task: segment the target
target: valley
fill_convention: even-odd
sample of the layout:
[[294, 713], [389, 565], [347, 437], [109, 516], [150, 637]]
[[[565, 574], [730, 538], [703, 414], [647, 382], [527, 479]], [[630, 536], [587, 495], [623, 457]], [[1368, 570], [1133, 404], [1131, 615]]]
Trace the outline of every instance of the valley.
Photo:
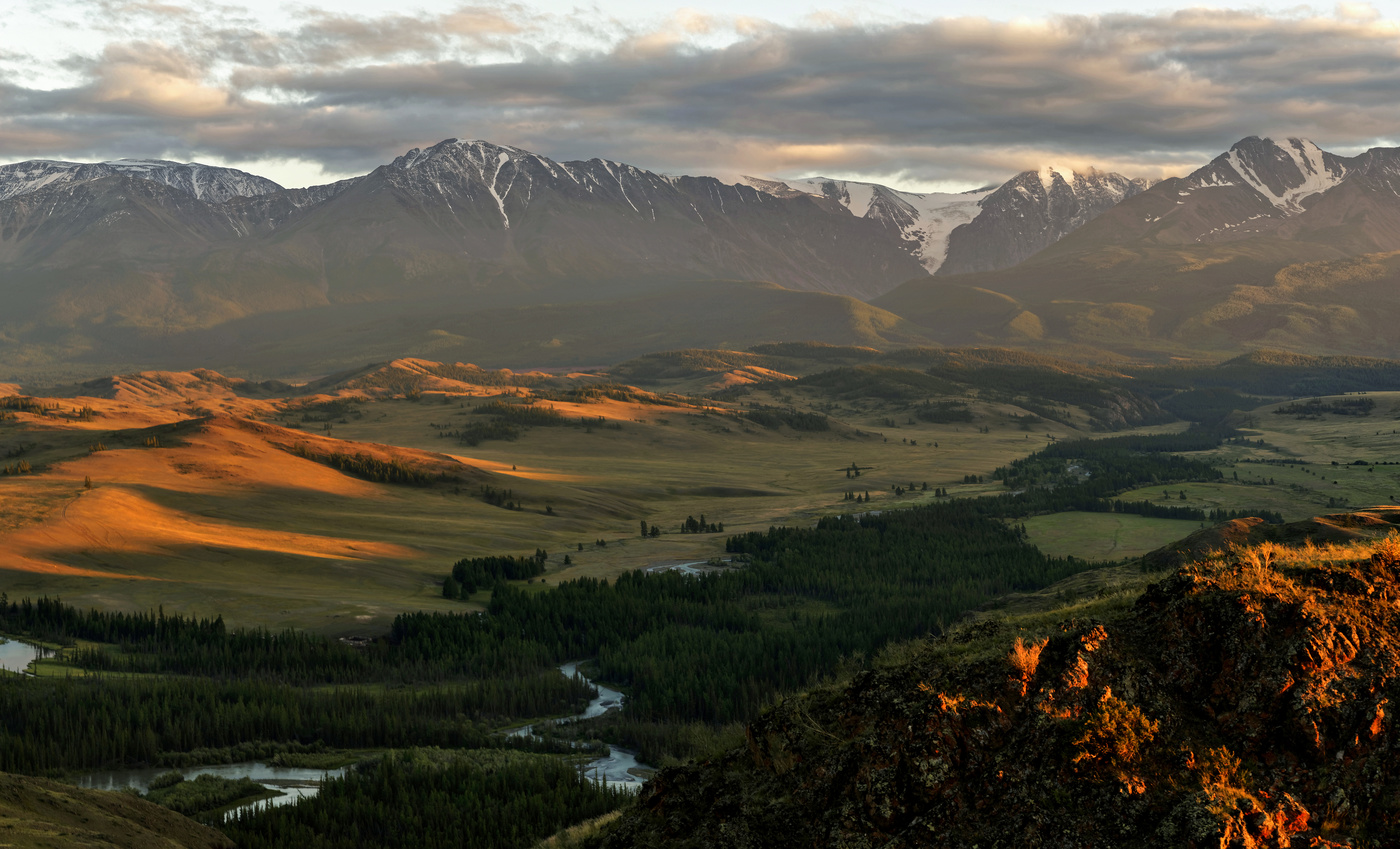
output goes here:
[[[921, 640], [990, 622], [1043, 623], [1054, 616], [1123, 609], [1213, 527], [1290, 521], [1318, 540], [1372, 545], [1391, 525], [1356, 519], [1400, 487], [1400, 389], [1297, 397], [1323, 370], [1336, 385], [1385, 385], [1400, 364], [1255, 357], [1211, 367], [1117, 371], [1003, 348], [869, 348], [772, 342], [745, 350], [695, 349], [654, 353], [592, 371], [505, 371], [405, 357], [298, 384], [232, 378], [207, 370], [117, 375], [39, 390], [14, 385], [0, 400], [1, 498], [7, 523], [0, 535], [0, 633], [46, 645], [53, 653], [0, 682], [0, 762], [5, 770], [75, 777], [101, 770], [255, 763], [289, 766], [360, 763], [312, 799], [223, 821], [220, 807], [257, 789], [229, 779], [194, 787], [186, 812], [251, 846], [397, 821], [408, 836], [443, 817], [432, 788], [461, 787], [473, 805], [509, 807], [544, 798], [566, 814], [529, 820], [539, 838], [594, 817], [590, 840], [636, 840], [658, 785], [633, 798], [589, 783], [576, 770], [613, 744], [673, 782], [681, 765], [728, 755], [773, 702], [919, 650]], [[577, 714], [593, 688], [556, 670], [581, 661], [589, 677], [625, 693], [625, 708], [556, 727], [546, 719]], [[390, 787], [414, 797], [393, 815], [367, 806]], [[541, 737], [508, 735], [529, 722]]]
[[[605, 375], [521, 375], [480, 372], [473, 376], [492, 385], [442, 380], [439, 388], [400, 390], [423, 377], [416, 362], [397, 364], [309, 396], [243, 397], [219, 384], [164, 376], [121, 382], [110, 398], [85, 396], [35, 400], [60, 409], [47, 415], [14, 410], [0, 426], [0, 444], [42, 471], [0, 477], [0, 494], [13, 525], [3, 540], [11, 596], [57, 594], [74, 603], [147, 609], [159, 602], [193, 615], [221, 614], [236, 624], [291, 625], [344, 632], [381, 629], [402, 609], [447, 609], [438, 588], [447, 566], [461, 557], [546, 550], [552, 554], [545, 578], [608, 577], [657, 562], [703, 560], [722, 554], [725, 535], [787, 524], [803, 525], [849, 508], [845, 492], [869, 493], [873, 510], [933, 501], [923, 489], [895, 495], [891, 487], [928, 484], [954, 497], [997, 491], [995, 484], [963, 482], [1078, 429], [1054, 422], [1032, 433], [1011, 417], [1027, 413], [1006, 403], [966, 401], [991, 424], [924, 422], [899, 409], [909, 404], [876, 397], [845, 399], [828, 415], [829, 393], [771, 386], [730, 401], [629, 389], [639, 400], [540, 401], [566, 418], [603, 418], [598, 427], [538, 427], [469, 447], [449, 435], [485, 418], [472, 410], [495, 401], [515, 403], [605, 381]], [[424, 487], [367, 482], [293, 453], [298, 445], [327, 453], [372, 452], [451, 477]], [[741, 417], [748, 409], [804, 409], [827, 424], [818, 432], [766, 427]], [[725, 534], [680, 534], [687, 515], [725, 523]], [[510, 511], [481, 500], [480, 487], [510, 490], [523, 509]], [[639, 538], [642, 521], [664, 530], [658, 538]], [[701, 383], [731, 380], [724, 372], [698, 378]], [[851, 480], [844, 470], [855, 463], [862, 477]]]
[[[1393, 564], [1400, 489], [1400, 361], [1395, 360], [1393, 150], [1340, 158], [1302, 140], [1247, 138], [1190, 176], [1153, 183], [1093, 169], [1040, 168], [969, 193], [908, 192], [856, 180], [670, 177], [607, 159], [560, 162], [508, 145], [448, 139], [336, 184], [291, 190], [238, 170], [157, 160], [0, 166], [0, 548], [0, 634], [12, 640], [0, 681], [0, 771], [66, 780], [139, 770], [142, 795], [251, 847], [395, 845], [610, 847], [813, 844], [878, 835], [888, 845], [942, 845], [922, 825], [926, 801], [964, 838], [1067, 823], [1173, 836], [1317, 837], [1392, 827], [1390, 779], [1330, 810], [1306, 765], [1351, 746], [1364, 759], [1383, 748], [1388, 634], [1383, 607], [1348, 608], [1358, 581]], [[1236, 629], [1221, 668], [1287, 652], [1219, 610], [1256, 601], [1286, 629], [1308, 631], [1311, 663], [1264, 670], [1279, 681], [1307, 680], [1315, 743], [1253, 736], [1239, 752], [1209, 745], [1255, 728], [1226, 697], [1248, 686], [1226, 674], [1209, 705], [1177, 692], [1209, 665], [1190, 630], [1206, 620]], [[244, 769], [342, 770], [295, 804], [226, 813], [273, 791], [240, 777]], [[950, 799], [972, 787], [1036, 819], [980, 818]], [[1147, 627], [1171, 636], [1172, 685], [1161, 685]], [[907, 754], [957, 780], [906, 788]], [[604, 760], [618, 767], [637, 797], [586, 774]], [[17, 777], [12, 797], [63, 796], [49, 785]], [[918, 736], [937, 724], [972, 761]], [[61, 804], [140, 814], [94, 795]], [[840, 802], [792, 820], [816, 791]], [[1315, 693], [1345, 691], [1370, 719]], [[186, 821], [190, 845], [223, 838]], [[53, 827], [13, 816], [26, 838]], [[909, 722], [899, 741], [869, 730]], [[1150, 747], [1158, 732], [1190, 757]], [[753, 812], [781, 797], [777, 818]]]
[[[874, 351], [794, 346], [795, 355], [696, 351], [687, 361], [648, 356], [615, 369], [652, 389], [619, 386], [604, 372], [567, 374], [489, 372], [408, 359], [308, 387], [246, 385], [211, 373], [151, 375], [90, 384], [91, 395], [51, 397], [7, 396], [0, 446], [31, 472], [0, 476], [5, 522], [2, 562], [11, 596], [59, 595], [74, 604], [144, 610], [161, 603], [190, 615], [222, 615], [234, 624], [310, 628], [338, 635], [382, 630], [401, 610], [456, 610], [439, 592], [443, 573], [458, 558], [549, 551], [541, 586], [584, 577], [612, 579], [634, 568], [720, 557], [727, 536], [779, 526], [805, 526], [836, 513], [894, 508], [1006, 492], [992, 471], [1056, 441], [1094, 435], [1090, 412], [1050, 398], [1011, 394], [901, 368], [871, 365]], [[1264, 509], [1294, 520], [1332, 510], [1396, 502], [1400, 479], [1400, 437], [1394, 434], [1400, 391], [1355, 395], [1373, 405], [1367, 416], [1276, 414], [1296, 401], [1278, 401], [1235, 414], [1245, 445], [1226, 444], [1198, 456], [1222, 470], [1223, 480], [1127, 490], [1120, 497], [1206, 511]], [[1194, 529], [1200, 522], [1132, 516], [1034, 516], [1026, 522], [1032, 540], [1054, 554], [1109, 560], [1138, 556]], [[546, 408], [574, 426], [523, 426], [469, 446], [459, 435], [493, 418], [477, 411], [501, 404]], [[331, 455], [364, 455], [426, 472], [425, 485], [377, 482], [325, 465]], [[747, 418], [756, 410], [803, 412], [815, 429]], [[724, 523], [724, 533], [681, 534], [687, 516]], [[509, 493], [520, 509], [506, 509], [482, 498], [486, 488]], [[1142, 423], [1127, 434], [1182, 430], [1186, 423]], [[661, 536], [640, 536], [640, 522], [661, 529]], [[934, 423], [919, 417], [934, 395]], [[948, 360], [948, 354], [928, 352], [924, 364]]]

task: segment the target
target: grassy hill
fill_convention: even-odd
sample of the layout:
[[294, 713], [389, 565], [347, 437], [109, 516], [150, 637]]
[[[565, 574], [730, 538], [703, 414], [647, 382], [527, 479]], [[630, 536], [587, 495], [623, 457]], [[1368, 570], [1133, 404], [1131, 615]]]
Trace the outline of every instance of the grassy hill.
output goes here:
[[82, 789], [50, 780], [0, 773], [0, 845], [17, 849], [38, 849], [42, 847], [86, 847], [106, 849], [232, 849], [234, 843], [223, 835], [168, 809], [124, 793]]

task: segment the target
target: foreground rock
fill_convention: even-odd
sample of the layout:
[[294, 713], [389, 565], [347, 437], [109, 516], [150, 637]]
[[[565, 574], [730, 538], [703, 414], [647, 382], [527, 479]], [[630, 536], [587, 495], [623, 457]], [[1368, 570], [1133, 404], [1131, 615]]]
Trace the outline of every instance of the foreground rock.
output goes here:
[[1394, 722], [1400, 650], [1400, 542], [1354, 542], [1343, 561], [1267, 543], [1185, 567], [1147, 590], [1128, 610], [1037, 630], [988, 621], [932, 642], [906, 663], [862, 673], [845, 685], [790, 699], [751, 724], [747, 747], [706, 763], [662, 770], [608, 839], [607, 847], [1103, 847], [1116, 846], [1249, 847], [1395, 845], [1400, 838], [1400, 786]]
[[121, 849], [231, 849], [234, 845], [226, 836], [165, 808], [127, 794], [82, 789], [48, 780], [0, 773], [0, 846], [24, 849], [31, 847], [117, 847]]

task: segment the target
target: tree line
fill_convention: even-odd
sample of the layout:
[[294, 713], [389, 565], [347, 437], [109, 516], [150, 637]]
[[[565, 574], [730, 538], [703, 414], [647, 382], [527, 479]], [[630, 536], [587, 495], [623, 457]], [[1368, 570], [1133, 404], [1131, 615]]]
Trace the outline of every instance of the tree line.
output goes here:
[[509, 753], [490, 753], [492, 757], [456, 757], [443, 753], [413, 751], [389, 754], [351, 770], [347, 775], [324, 782], [317, 796], [257, 813], [238, 812], [222, 829], [243, 849], [358, 849], [365, 846], [412, 849], [528, 849], [542, 839], [571, 824], [601, 815], [624, 805], [630, 794], [593, 783], [566, 761]]

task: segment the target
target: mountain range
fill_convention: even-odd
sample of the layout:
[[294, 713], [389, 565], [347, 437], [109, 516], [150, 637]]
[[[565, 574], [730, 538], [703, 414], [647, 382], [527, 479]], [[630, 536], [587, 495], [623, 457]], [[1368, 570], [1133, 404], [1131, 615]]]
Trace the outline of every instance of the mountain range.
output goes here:
[[[615, 329], [658, 321], [647, 344], [719, 346], [802, 338], [805, 319], [837, 344], [1006, 344], [1102, 358], [1225, 354], [1262, 346], [1322, 353], [1391, 354], [1400, 344], [1389, 302], [1400, 248], [1400, 149], [1375, 149], [1354, 157], [1335, 156], [1304, 140], [1250, 137], [1186, 177], [1150, 183], [1110, 173], [1046, 168], [964, 194], [904, 192], [882, 185], [817, 177], [800, 180], [663, 175], [606, 159], [560, 162], [509, 145], [452, 140], [409, 152], [361, 177], [295, 190], [239, 170], [150, 159], [84, 163], [32, 161], [0, 167], [0, 355], [12, 374], [116, 365], [251, 368], [283, 375], [356, 364], [369, 349], [378, 357], [417, 354], [519, 365], [593, 364], [645, 351], [617, 343]], [[782, 314], [781, 328], [735, 319]]]
[[992, 272], [915, 279], [872, 301], [951, 343], [988, 342], [1153, 358], [1183, 354], [1212, 357], [1265, 347], [1310, 353], [1390, 355], [1400, 349], [1400, 300], [1400, 149], [1373, 149], [1353, 157], [1336, 156], [1303, 139], [1270, 140], [1250, 136], [1186, 177], [1165, 180], [1122, 202], [1019, 265]]
[[[266, 337], [287, 354], [283, 328], [318, 329], [326, 335], [303, 338], [302, 349], [331, 347], [347, 328], [362, 327], [390, 353], [423, 352], [401, 326], [432, 323], [452, 337], [488, 316], [482, 348], [513, 347], [492, 330], [519, 322], [492, 312], [559, 304], [672, 301], [662, 312], [712, 304], [695, 322], [712, 324], [730, 314], [764, 314], [774, 293], [817, 292], [849, 299], [870, 299], [912, 278], [948, 267], [1000, 267], [1034, 251], [1143, 185], [1116, 175], [1026, 172], [1000, 188], [963, 195], [914, 195], [871, 184], [747, 181], [729, 184], [712, 177], [666, 176], [605, 159], [561, 163], [522, 149], [479, 141], [450, 140], [405, 154], [362, 177], [305, 189], [288, 189], [238, 170], [151, 160], [81, 163], [30, 161], [0, 168], [0, 275], [8, 309], [0, 325], [0, 343], [17, 369], [85, 361], [164, 364], [163, 355], [226, 342], [235, 351]], [[870, 308], [851, 301], [843, 307], [847, 327], [826, 341], [894, 344], [933, 341], [916, 330], [887, 338], [874, 329], [899, 323], [893, 315], [869, 319]], [[567, 318], [548, 327], [532, 323], [526, 349], [557, 347], [570, 336]], [[762, 285], [727, 286], [728, 303], [692, 294], [697, 283], [762, 281]], [[993, 234], [998, 246], [975, 246], [955, 234], [972, 226]], [[594, 348], [545, 352], [576, 363], [611, 352]], [[740, 335], [696, 340], [742, 344], [792, 337]], [[797, 299], [788, 305], [796, 318], [814, 302]], [[304, 359], [282, 367], [314, 367]]]

